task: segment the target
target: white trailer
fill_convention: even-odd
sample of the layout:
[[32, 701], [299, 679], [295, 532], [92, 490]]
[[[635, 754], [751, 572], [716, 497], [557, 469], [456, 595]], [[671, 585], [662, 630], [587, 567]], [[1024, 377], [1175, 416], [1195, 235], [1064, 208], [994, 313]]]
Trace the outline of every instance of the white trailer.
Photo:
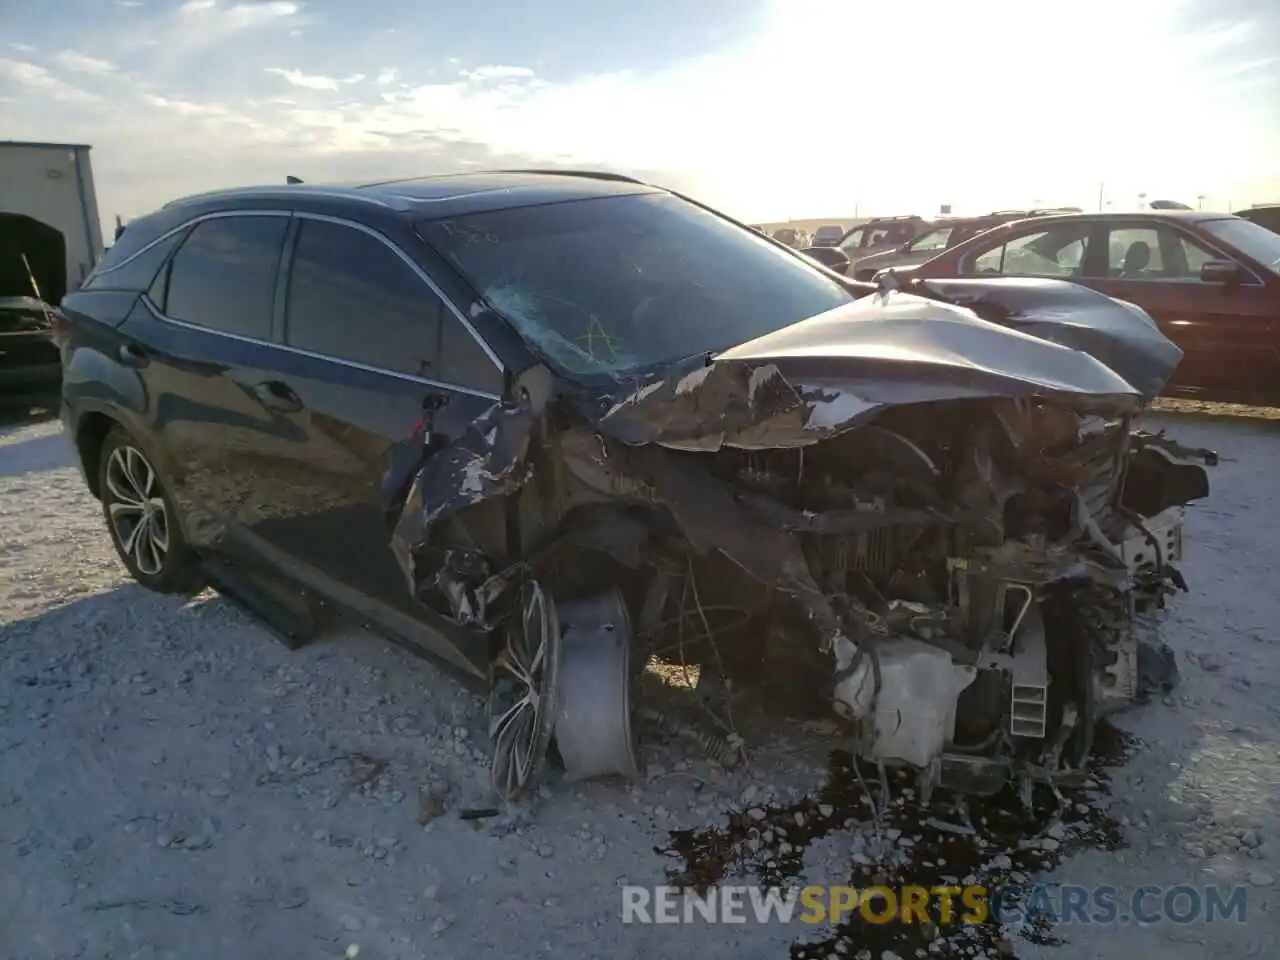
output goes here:
[[31, 274], [40, 288], [41, 299], [56, 305], [65, 293], [76, 288], [103, 254], [103, 239], [88, 145], [59, 143], [0, 141], [0, 298], [32, 296]]

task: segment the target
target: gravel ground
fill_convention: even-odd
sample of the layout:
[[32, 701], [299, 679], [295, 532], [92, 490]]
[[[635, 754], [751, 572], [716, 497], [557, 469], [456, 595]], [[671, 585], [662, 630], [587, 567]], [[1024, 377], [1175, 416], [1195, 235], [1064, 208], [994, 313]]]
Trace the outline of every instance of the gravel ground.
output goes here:
[[[0, 958], [181, 958], [406, 957], [786, 957], [795, 940], [825, 943], [801, 954], [852, 958], [873, 942], [793, 926], [623, 925], [619, 883], [663, 883], [675, 829], [679, 847], [716, 845], [726, 825], [794, 818], [788, 863], [811, 882], [842, 883], [867, 864], [895, 862], [923, 870], [907, 816], [902, 837], [845, 814], [821, 735], [796, 727], [752, 743], [749, 768], [726, 772], [676, 744], [646, 747], [650, 781], [644, 786], [550, 784], [527, 805], [469, 822], [458, 811], [489, 805], [481, 705], [430, 665], [351, 627], [292, 654], [214, 593], [187, 601], [151, 595], [127, 581], [55, 423], [46, 420], [0, 432]], [[1219, 449], [1212, 499], [1192, 512], [1185, 572], [1192, 593], [1174, 600], [1165, 635], [1178, 653], [1184, 684], [1175, 694], [1123, 716], [1119, 725], [1139, 740], [1129, 760], [1072, 801], [1075, 822], [1043, 821], [1037, 841], [970, 848], [979, 880], [1006, 866], [1071, 884], [1248, 884], [1245, 924], [1059, 926], [1057, 946], [1038, 945], [1012, 929], [1004, 942], [954, 937], [949, 947], [965, 956], [1002, 951], [1026, 958], [1244, 957], [1274, 955], [1280, 827], [1280, 659], [1274, 546], [1280, 426], [1272, 412], [1253, 412], [1255, 419], [1164, 414], [1153, 418], [1184, 443]], [[736, 873], [776, 862], [779, 839], [757, 832]], [[883, 957], [925, 955], [925, 945], [898, 939]], [[1121, 836], [1121, 849], [1098, 849], [1098, 825]]]

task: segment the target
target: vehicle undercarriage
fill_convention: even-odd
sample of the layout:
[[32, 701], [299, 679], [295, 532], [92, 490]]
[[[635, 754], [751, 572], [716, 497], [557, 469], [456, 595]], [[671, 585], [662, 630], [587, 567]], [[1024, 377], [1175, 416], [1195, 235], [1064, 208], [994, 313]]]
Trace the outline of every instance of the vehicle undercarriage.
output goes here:
[[1166, 596], [1185, 587], [1178, 571], [1185, 505], [1209, 493], [1203, 455], [1135, 427], [1142, 410], [1177, 362], [1177, 348], [1136, 328], [1117, 333], [1115, 310], [1141, 323], [1126, 305], [1089, 301], [1076, 312], [1108, 320], [1019, 333], [1067, 284], [1040, 284], [1043, 293], [979, 283], [964, 291], [880, 292], [859, 301], [849, 316], [813, 319], [782, 332], [792, 341], [749, 344], [612, 391], [559, 391], [543, 370], [526, 376], [519, 403], [496, 406], [454, 444], [436, 450], [430, 426], [412, 442], [431, 452], [401, 477], [393, 541], [415, 596], [460, 624], [493, 638], [492, 726], [495, 789], [510, 797], [531, 783], [553, 740], [571, 778], [636, 773], [636, 675], [654, 654], [698, 666], [703, 686], [769, 684], [801, 701], [829, 703], [864, 760], [916, 769], [925, 792], [938, 784], [976, 792], [1082, 775], [1097, 719], [1140, 698], [1146, 683], [1172, 683], [1171, 664], [1154, 633]]

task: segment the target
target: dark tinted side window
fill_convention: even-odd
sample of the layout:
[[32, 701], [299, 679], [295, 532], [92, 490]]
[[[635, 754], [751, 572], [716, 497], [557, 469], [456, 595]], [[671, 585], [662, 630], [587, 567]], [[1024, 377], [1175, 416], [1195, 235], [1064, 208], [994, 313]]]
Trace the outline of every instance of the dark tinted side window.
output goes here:
[[276, 278], [280, 255], [289, 220], [281, 216], [237, 216], [203, 221], [195, 226], [175, 256], [168, 270], [168, 286], [162, 307], [167, 316], [218, 331], [266, 340], [270, 338]]
[[94, 274], [85, 285], [83, 289], [108, 290], [125, 290], [141, 292], [148, 290], [165, 261], [181, 240], [184, 234], [180, 231], [160, 241], [131, 260], [114, 269]]
[[[286, 343], [291, 346], [392, 371], [476, 387], [476, 376], [487, 374], [491, 381], [498, 377], [496, 368], [435, 292], [410, 265], [382, 240], [353, 227], [317, 220], [302, 219], [288, 286]], [[484, 365], [475, 363], [476, 353]]]

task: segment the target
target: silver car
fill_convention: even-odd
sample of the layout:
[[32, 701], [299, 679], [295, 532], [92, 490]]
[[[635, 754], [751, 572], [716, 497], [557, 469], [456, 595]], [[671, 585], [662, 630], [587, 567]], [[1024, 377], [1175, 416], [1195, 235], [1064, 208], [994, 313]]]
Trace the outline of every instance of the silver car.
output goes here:
[[929, 222], [918, 216], [877, 218], [854, 227], [844, 234], [837, 245], [852, 263], [873, 253], [896, 249], [929, 229]]

